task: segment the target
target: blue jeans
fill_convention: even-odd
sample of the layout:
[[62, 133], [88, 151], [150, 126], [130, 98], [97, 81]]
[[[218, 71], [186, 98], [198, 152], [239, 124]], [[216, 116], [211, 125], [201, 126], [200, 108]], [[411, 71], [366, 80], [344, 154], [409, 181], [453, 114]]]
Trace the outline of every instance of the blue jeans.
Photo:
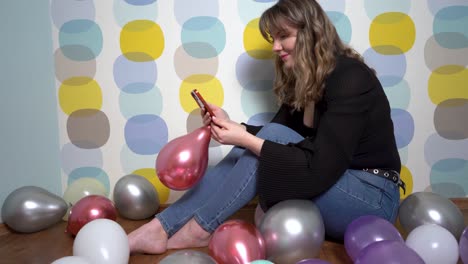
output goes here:
[[[163, 211], [156, 215], [169, 237], [176, 233], [180, 228], [192, 218], [204, 229], [211, 233], [228, 218], [254, 198], [256, 194], [256, 181], [258, 162], [257, 156], [250, 151], [234, 146], [231, 151], [214, 167], [209, 169], [198, 184], [190, 189], [180, 198]], [[324, 221], [327, 235], [333, 238], [342, 239], [346, 226], [358, 216], [371, 214], [380, 216], [393, 222], [396, 217], [399, 201], [399, 191], [397, 185], [390, 181], [363, 171], [347, 170], [337, 183], [324, 193], [313, 199], [320, 210]], [[283, 144], [300, 141], [304, 139], [300, 134], [285, 126], [274, 123], [268, 123], [257, 133], [258, 137]]]

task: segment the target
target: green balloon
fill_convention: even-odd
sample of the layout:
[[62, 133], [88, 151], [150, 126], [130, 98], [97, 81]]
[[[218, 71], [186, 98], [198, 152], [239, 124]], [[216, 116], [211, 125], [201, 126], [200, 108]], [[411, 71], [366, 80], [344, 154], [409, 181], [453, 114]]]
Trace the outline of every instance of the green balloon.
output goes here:
[[255, 260], [255, 261], [248, 263], [251, 264], [274, 264], [274, 263], [267, 260]]
[[[98, 180], [93, 178], [84, 177], [76, 180], [71, 183], [67, 188], [64, 193], [63, 198], [70, 208], [71, 206], [75, 204], [81, 199], [89, 195], [100, 195], [108, 197], [108, 192], [104, 185]], [[63, 218], [67, 222], [69, 214], [68, 212]]]

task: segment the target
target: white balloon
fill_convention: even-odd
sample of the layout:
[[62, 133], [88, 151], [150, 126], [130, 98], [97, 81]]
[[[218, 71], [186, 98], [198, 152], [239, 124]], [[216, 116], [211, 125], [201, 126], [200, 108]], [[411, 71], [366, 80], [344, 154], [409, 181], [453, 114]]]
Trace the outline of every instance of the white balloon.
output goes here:
[[130, 254], [128, 238], [125, 231], [117, 222], [107, 219], [95, 219], [84, 225], [76, 235], [73, 246], [73, 255], [82, 257], [87, 259], [94, 264], [127, 264], [129, 259]]
[[52, 264], [92, 264], [84, 258], [77, 256], [67, 256], [59, 259], [58, 259], [51, 263]]
[[442, 263], [447, 264], [456, 264], [459, 258], [458, 243], [457, 241], [450, 231], [439, 225], [433, 224], [426, 224], [417, 227], [408, 234], [406, 241], [406, 245], [411, 248], [419, 254], [426, 264], [438, 264]]

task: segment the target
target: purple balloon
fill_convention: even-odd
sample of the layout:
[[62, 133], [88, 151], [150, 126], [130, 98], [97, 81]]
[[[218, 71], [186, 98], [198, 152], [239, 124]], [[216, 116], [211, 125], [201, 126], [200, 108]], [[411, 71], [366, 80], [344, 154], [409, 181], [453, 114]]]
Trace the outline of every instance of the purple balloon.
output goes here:
[[324, 260], [318, 259], [306, 259], [302, 260], [296, 263], [297, 264], [330, 264], [330, 262]]
[[462, 263], [468, 264], [468, 227], [466, 227], [462, 233], [459, 244], [459, 251], [461, 259], [464, 262]]
[[399, 232], [393, 224], [382, 218], [371, 215], [366, 215], [358, 218], [349, 224], [345, 232], [344, 241], [345, 251], [354, 262], [359, 254], [359, 252], [372, 243], [385, 240], [390, 240], [404, 243], [404, 240]]
[[405, 245], [404, 243], [392, 240], [385, 240], [372, 243], [361, 251], [356, 260], [353, 264], [377, 264], [375, 263], [384, 264], [402, 263], [421, 264], [425, 264], [424, 260], [412, 249]]

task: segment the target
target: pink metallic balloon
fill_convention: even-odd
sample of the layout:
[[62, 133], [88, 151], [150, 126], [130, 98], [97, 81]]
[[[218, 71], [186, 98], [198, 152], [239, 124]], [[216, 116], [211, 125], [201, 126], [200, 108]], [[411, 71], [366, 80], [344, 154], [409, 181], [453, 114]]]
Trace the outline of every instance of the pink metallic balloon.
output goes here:
[[117, 211], [112, 201], [104, 196], [98, 195], [89, 195], [81, 199], [71, 208], [66, 231], [72, 234], [72, 235], [76, 235], [81, 228], [90, 221], [103, 218], [115, 221], [117, 216]]
[[264, 240], [261, 234], [254, 225], [242, 220], [228, 220], [216, 229], [209, 243], [209, 251], [211, 256], [219, 263], [242, 264], [246, 264], [259, 259], [265, 259], [266, 249]]
[[208, 162], [208, 149], [211, 136], [211, 132], [209, 127], [203, 126], [184, 136], [179, 137], [166, 144], [160, 151], [156, 160], [156, 167], [157, 175], [162, 183], [169, 188], [175, 190], [184, 190], [188, 189], [197, 183], [202, 177], [206, 170]]

